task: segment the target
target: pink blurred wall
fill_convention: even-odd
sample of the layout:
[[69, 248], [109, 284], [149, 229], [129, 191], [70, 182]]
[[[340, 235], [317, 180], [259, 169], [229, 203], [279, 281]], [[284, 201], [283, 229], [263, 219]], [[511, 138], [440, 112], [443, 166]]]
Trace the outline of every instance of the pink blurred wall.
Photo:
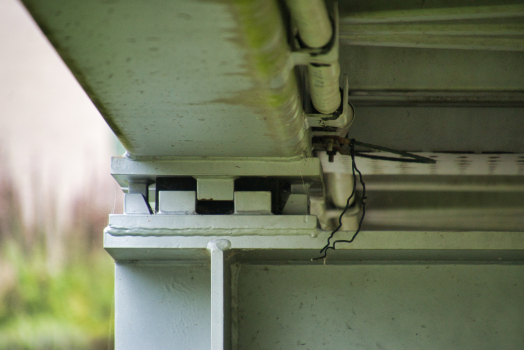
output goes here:
[[[42, 220], [39, 216], [53, 216], [52, 220], [43, 219], [47, 222], [53, 222], [58, 231], [69, 224], [73, 199], [87, 191], [111, 212], [115, 197], [121, 195], [109, 174], [110, 156], [116, 153], [115, 140], [105, 122], [79, 85], [18, 0], [0, 0], [0, 155], [3, 159], [0, 177], [10, 173], [21, 199], [24, 221], [29, 225]], [[56, 207], [45, 208], [54, 202]]]

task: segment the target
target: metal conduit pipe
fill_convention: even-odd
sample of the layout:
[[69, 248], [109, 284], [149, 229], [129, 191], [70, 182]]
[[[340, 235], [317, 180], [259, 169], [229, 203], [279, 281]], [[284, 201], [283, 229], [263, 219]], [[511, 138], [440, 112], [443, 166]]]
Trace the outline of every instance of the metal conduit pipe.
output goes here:
[[311, 99], [314, 106], [317, 111], [323, 114], [330, 114], [336, 111], [339, 107], [341, 103], [341, 96], [339, 86], [340, 67], [338, 62], [328, 65], [318, 65], [312, 64], [308, 65], [308, 73], [310, 88]]
[[[323, 0], [286, 0], [292, 18], [298, 30], [301, 41], [309, 48], [321, 48], [328, 44], [333, 35], [333, 27]], [[341, 103], [341, 97], [339, 87], [339, 83], [340, 67], [338, 61], [330, 65], [308, 64], [308, 70], [311, 98], [313, 104], [317, 111], [324, 114], [329, 114], [335, 112], [339, 107]]]

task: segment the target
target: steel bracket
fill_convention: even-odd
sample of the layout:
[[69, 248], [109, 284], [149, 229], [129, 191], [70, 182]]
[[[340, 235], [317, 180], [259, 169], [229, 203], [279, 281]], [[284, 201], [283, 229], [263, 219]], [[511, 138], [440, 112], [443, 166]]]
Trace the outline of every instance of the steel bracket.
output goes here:
[[[323, 128], [328, 130], [313, 130], [313, 136], [345, 136], [349, 128], [352, 124], [354, 120], [354, 111], [348, 100], [349, 90], [348, 76], [344, 74], [344, 85], [342, 93], [343, 95], [341, 108], [332, 114], [308, 114], [307, 117], [309, 127], [316, 128]], [[336, 128], [336, 130], [329, 130], [329, 128]]]
[[291, 57], [295, 66], [314, 64], [332, 64], [338, 62], [339, 58], [339, 19], [338, 8], [335, 4], [333, 14], [331, 18], [333, 27], [333, 36], [327, 45], [321, 48], [316, 48], [300, 47], [300, 44], [297, 42], [291, 54]]

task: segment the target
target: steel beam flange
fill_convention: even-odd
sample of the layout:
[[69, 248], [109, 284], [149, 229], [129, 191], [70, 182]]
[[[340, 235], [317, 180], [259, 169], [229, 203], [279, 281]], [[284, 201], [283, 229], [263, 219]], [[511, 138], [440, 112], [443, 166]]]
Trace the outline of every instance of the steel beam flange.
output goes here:
[[231, 344], [230, 339], [230, 306], [230, 297], [231, 287], [230, 268], [227, 260], [226, 251], [230, 250], [231, 246], [231, 242], [225, 238], [208, 241], [207, 248], [211, 255], [211, 350], [224, 350], [229, 349]]

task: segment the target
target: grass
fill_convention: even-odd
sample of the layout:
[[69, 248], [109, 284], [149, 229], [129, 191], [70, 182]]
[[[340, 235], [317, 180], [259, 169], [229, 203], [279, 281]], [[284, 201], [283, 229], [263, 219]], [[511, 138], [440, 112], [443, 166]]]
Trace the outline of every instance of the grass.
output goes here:
[[0, 303], [0, 349], [106, 349], [111, 348], [113, 297], [113, 263], [111, 258], [104, 253], [89, 256], [69, 263], [65, 268], [52, 273], [47, 269], [44, 254], [38, 252], [29, 258], [24, 255], [16, 244], [11, 242], [3, 247], [4, 258], [14, 270], [12, 274], [14, 277], [9, 286], [4, 289]]
[[[24, 226], [17, 194], [0, 157], [0, 349], [4, 350], [100, 350], [113, 348], [113, 302], [114, 264], [112, 258], [102, 249], [102, 231], [107, 221], [108, 210], [90, 192], [72, 201], [72, 223], [70, 229], [58, 228], [53, 225], [52, 210], [41, 216], [50, 221], [39, 222], [33, 227]], [[40, 206], [49, 209], [53, 203]], [[92, 189], [97, 186], [87, 186]], [[98, 193], [104, 193], [102, 188]], [[58, 243], [60, 249], [55, 249]]]

